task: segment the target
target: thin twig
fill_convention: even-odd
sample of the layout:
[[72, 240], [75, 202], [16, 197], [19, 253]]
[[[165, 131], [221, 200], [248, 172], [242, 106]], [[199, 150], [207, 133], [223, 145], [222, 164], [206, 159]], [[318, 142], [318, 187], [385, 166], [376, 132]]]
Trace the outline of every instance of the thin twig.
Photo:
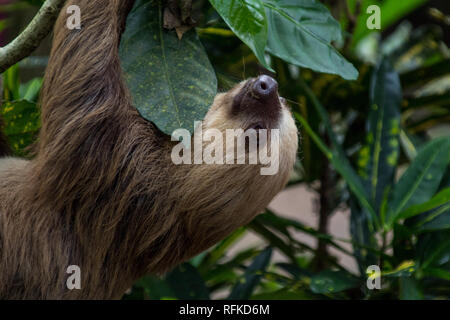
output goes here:
[[23, 32], [10, 43], [6, 46], [0, 49], [0, 73], [3, 73], [7, 69], [21, 60], [28, 56], [39, 46], [41, 42], [50, 32], [65, 1], [63, 0], [46, 0], [36, 15]]

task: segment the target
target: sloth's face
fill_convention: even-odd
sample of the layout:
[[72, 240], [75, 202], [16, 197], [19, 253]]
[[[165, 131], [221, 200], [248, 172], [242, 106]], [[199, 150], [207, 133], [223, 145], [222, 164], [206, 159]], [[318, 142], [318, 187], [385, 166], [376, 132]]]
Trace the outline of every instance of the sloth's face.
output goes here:
[[266, 129], [269, 140], [271, 129], [278, 129], [280, 136], [280, 147], [286, 151], [295, 155], [297, 148], [297, 129], [288, 106], [285, 99], [279, 96], [278, 91], [278, 83], [272, 78], [266, 75], [262, 75], [256, 78], [251, 78], [238, 84], [232, 89], [225, 93], [218, 94], [215, 99], [203, 122], [203, 128], [206, 129], [212, 128], [219, 129], [224, 135], [227, 129], [240, 129], [244, 130], [253, 129], [257, 131], [261, 129]]
[[263, 75], [256, 78], [249, 79], [238, 84], [226, 93], [218, 94], [215, 99], [213, 104], [205, 118], [205, 126], [208, 128], [216, 128], [222, 131], [225, 129], [253, 129], [257, 130], [264, 129], [278, 129], [282, 130], [287, 129], [294, 129], [290, 120], [292, 119], [289, 109], [284, 98], [280, 97], [278, 93], [278, 83], [272, 78], [266, 75]]
[[[255, 78], [250, 79], [240, 83], [226, 93], [218, 94], [215, 99], [203, 122], [203, 129], [218, 129], [224, 137], [228, 136], [228, 129], [234, 129], [235, 139], [235, 148], [239, 148], [239, 143], [245, 143], [249, 145], [245, 137], [242, 140], [242, 135], [246, 135], [251, 131], [246, 131], [252, 129], [256, 131], [257, 137], [257, 149], [267, 146], [267, 150], [274, 158], [275, 156], [281, 160], [281, 165], [287, 170], [291, 169], [295, 160], [298, 143], [297, 130], [294, 120], [284, 98], [281, 98], [278, 93], [278, 84], [274, 79], [265, 75]], [[226, 144], [226, 154], [233, 154], [232, 145]], [[274, 141], [272, 137], [276, 137], [279, 144], [274, 145]], [[262, 134], [263, 139], [260, 138]]]

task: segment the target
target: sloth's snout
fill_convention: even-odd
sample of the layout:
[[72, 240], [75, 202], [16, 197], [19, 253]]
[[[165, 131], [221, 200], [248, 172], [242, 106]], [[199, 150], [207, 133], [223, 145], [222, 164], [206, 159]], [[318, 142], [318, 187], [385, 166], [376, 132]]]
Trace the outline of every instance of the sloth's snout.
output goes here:
[[252, 87], [253, 94], [257, 96], [259, 98], [264, 100], [267, 99], [274, 98], [277, 96], [278, 92], [278, 84], [276, 80], [269, 76], [265, 75], [262, 75], [255, 79], [255, 80]]
[[264, 75], [259, 76], [259, 77], [248, 80], [246, 83], [234, 98], [232, 106], [232, 114], [247, 118], [262, 124], [264, 128], [272, 128], [278, 120], [280, 116], [282, 107], [278, 93], [278, 82], [270, 76]]

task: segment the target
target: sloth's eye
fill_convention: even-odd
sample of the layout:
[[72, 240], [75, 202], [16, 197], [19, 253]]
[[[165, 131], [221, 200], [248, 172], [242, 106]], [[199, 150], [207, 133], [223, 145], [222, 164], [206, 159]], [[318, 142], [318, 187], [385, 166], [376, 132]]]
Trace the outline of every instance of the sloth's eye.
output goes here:
[[263, 124], [259, 123], [252, 125], [247, 128], [246, 130], [252, 129], [256, 131], [260, 131], [258, 130], [263, 129], [265, 128]]

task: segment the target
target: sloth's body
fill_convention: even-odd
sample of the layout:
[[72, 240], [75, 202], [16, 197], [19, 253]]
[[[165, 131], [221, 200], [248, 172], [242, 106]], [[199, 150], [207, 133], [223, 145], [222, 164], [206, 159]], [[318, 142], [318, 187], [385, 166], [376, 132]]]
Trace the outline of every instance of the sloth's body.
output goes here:
[[[280, 162], [278, 175], [261, 176], [259, 165], [173, 165], [170, 156], [174, 143], [153, 125], [142, 118], [133, 106], [122, 78], [117, 49], [126, 16], [133, 1], [117, 0], [79, 0], [66, 3], [80, 6], [82, 14], [82, 29], [70, 31], [65, 26], [65, 7], [56, 24], [52, 51], [41, 94], [42, 124], [37, 147], [37, 156], [31, 161], [9, 158], [0, 160], [0, 299], [120, 298], [136, 279], [147, 273], [161, 274], [218, 242], [238, 227], [251, 221], [285, 185], [294, 162], [297, 148], [297, 131], [291, 115], [279, 98], [275, 88], [270, 87], [268, 98], [252, 100], [254, 86], [263, 81], [262, 90], [273, 83], [260, 78], [241, 83], [227, 93], [218, 95], [204, 120], [204, 127], [221, 129], [257, 127], [280, 128]], [[70, 264], [81, 267], [81, 290], [67, 290], [67, 268]]]

